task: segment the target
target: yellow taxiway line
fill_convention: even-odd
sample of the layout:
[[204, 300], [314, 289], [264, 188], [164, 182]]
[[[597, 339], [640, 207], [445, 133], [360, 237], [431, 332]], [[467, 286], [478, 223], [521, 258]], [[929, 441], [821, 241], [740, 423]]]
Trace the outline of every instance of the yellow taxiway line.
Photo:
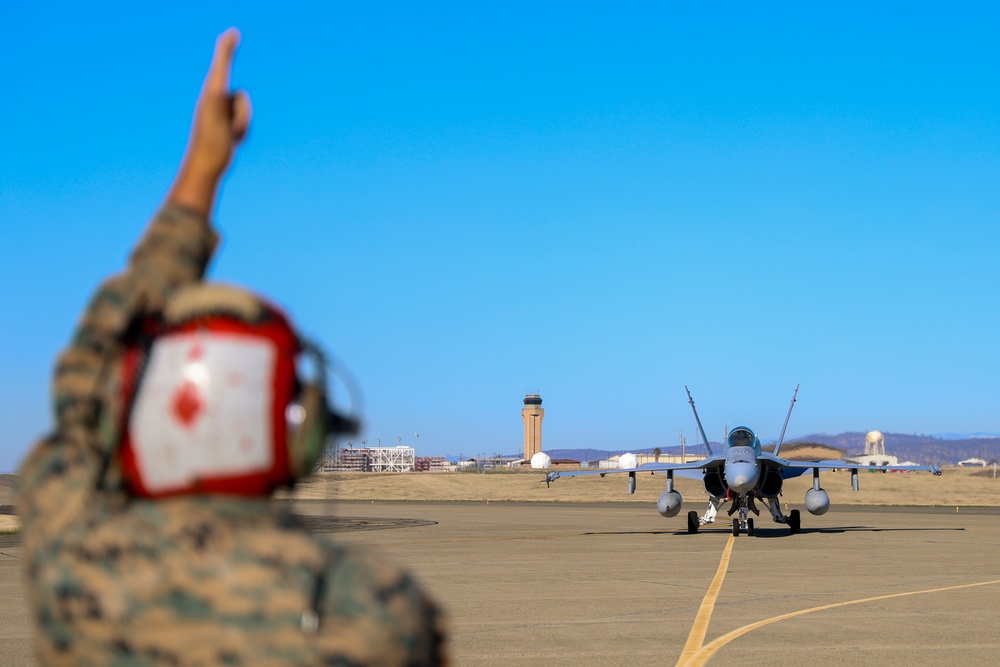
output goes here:
[[811, 613], [852, 605], [903, 597], [964, 589], [981, 586], [1000, 584], [1000, 579], [988, 581], [877, 596], [823, 605], [784, 614], [743, 626], [721, 636], [707, 644], [703, 644], [714, 607], [726, 575], [735, 538], [730, 536], [722, 555], [718, 569], [702, 602], [691, 630], [680, 657], [675, 667], [702, 667], [719, 649], [741, 636], [761, 627]]
[[697, 650], [689, 660], [684, 663], [685, 667], [699, 667], [703, 665], [713, 656], [716, 651], [735, 639], [758, 628], [781, 621], [811, 613], [851, 605], [916, 595], [958, 590], [981, 586], [1000, 584], [1000, 580], [992, 580], [967, 584], [878, 596], [824, 605], [781, 615], [768, 619], [749, 624], [725, 634]]
[[695, 621], [678, 662], [677, 666], [686, 664], [698, 651], [702, 650], [704, 640], [718, 594], [724, 581], [728, 568], [731, 553], [735, 540], [735, 536], [730, 536], [724, 549], [720, 563], [715, 575], [697, 613]]

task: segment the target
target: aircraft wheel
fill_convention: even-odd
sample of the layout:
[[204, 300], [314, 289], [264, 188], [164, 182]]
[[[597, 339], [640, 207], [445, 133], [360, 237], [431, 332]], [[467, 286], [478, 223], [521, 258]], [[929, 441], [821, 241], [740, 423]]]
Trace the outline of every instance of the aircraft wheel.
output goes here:
[[733, 524], [732, 533], [734, 537], [739, 536], [740, 532], [740, 528], [739, 521], [738, 519], [733, 519]]
[[747, 535], [751, 537], [755, 536], [754, 520], [750, 517], [747, 522]]
[[687, 530], [689, 534], [697, 534], [699, 527], [699, 518], [697, 512], [693, 511], [689, 511], [687, 518]]
[[790, 534], [796, 534], [800, 532], [800, 513], [798, 509], [790, 511], [788, 523], [790, 530]]

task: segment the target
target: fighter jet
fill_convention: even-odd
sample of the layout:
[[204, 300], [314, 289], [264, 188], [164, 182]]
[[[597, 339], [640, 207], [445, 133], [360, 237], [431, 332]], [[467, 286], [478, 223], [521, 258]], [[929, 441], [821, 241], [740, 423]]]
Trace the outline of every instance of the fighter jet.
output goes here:
[[708, 508], [700, 517], [695, 510], [687, 514], [687, 531], [696, 534], [701, 526], [714, 523], [723, 506], [730, 503], [727, 515], [732, 517], [732, 532], [736, 537], [743, 532], [752, 537], [755, 532], [754, 518], [749, 514], [761, 515], [756, 503], [759, 499], [768, 509], [774, 522], [788, 526], [791, 534], [800, 532], [800, 512], [794, 508], [787, 516], [782, 512], [779, 500], [784, 480], [812, 471], [814, 485], [805, 493], [805, 507], [813, 515], [824, 515], [830, 507], [830, 496], [820, 485], [820, 469], [850, 469], [853, 491], [859, 490], [858, 471], [926, 471], [938, 476], [942, 473], [938, 466], [864, 465], [841, 460], [793, 461], [778, 456], [799, 389], [797, 385], [777, 444], [771, 453], [762, 451], [760, 440], [749, 427], [739, 426], [729, 432], [724, 453], [714, 453], [706, 436], [689, 389], [685, 387], [708, 456], [700, 461], [685, 463], [648, 463], [638, 467], [613, 470], [552, 471], [547, 474], [544, 481], [549, 484], [559, 478], [595, 474], [628, 473], [628, 494], [635, 493], [637, 473], [661, 473], [667, 475], [666, 488], [657, 501], [658, 513], [667, 518], [676, 516], [681, 509], [682, 495], [674, 489], [674, 474], [702, 480], [709, 498]]

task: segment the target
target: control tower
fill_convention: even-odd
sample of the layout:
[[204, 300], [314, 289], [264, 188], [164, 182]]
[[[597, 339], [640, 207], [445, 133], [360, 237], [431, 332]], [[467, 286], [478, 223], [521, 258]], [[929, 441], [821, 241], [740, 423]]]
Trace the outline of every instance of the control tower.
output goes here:
[[535, 454], [542, 451], [542, 423], [544, 416], [544, 410], [541, 406], [542, 400], [539, 394], [527, 394], [523, 400], [522, 418], [524, 425], [524, 460], [530, 461]]

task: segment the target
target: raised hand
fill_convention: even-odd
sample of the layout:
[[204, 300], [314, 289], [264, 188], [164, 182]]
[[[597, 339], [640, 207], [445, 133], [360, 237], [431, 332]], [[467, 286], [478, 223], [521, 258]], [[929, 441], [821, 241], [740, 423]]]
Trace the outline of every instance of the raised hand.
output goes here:
[[233, 60], [240, 38], [238, 30], [231, 28], [218, 37], [212, 61], [196, 106], [188, 147], [176, 179], [167, 197], [168, 201], [186, 206], [208, 215], [214, 203], [219, 182], [231, 162], [235, 149], [247, 134], [251, 116], [250, 98], [242, 91], [231, 92], [229, 88]]

